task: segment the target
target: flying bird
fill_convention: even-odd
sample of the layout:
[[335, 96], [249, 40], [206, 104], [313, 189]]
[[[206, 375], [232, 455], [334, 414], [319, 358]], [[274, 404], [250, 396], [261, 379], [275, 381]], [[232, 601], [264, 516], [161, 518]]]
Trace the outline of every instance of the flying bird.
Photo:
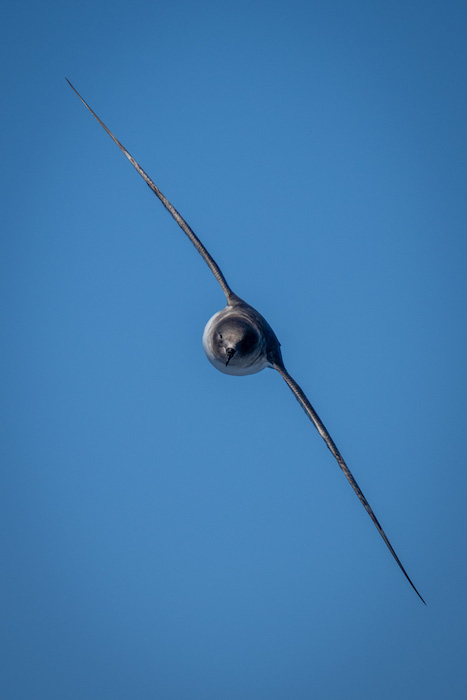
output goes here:
[[392, 555], [406, 578], [423, 603], [427, 605], [408, 575], [368, 502], [327, 430], [303, 391], [286, 369], [283, 361], [279, 342], [272, 328], [259, 312], [233, 292], [216, 262], [188, 224], [136, 161], [80, 95], [68, 79], [66, 79], [71, 88], [123, 153], [170, 213], [205, 261], [220, 285], [225, 295], [227, 303], [226, 307], [218, 312], [208, 321], [203, 334], [203, 346], [208, 359], [221, 372], [232, 375], [246, 375], [258, 372], [268, 367], [277, 371], [285, 381], [329, 448], [363, 506], [369, 515]]

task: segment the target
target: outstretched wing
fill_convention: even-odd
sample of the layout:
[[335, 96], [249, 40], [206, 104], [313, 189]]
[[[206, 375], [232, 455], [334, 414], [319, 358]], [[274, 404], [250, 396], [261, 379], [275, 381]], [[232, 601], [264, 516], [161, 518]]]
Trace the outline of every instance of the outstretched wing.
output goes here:
[[213, 273], [220, 285], [229, 303], [236, 297], [227, 283], [225, 278], [217, 264], [191, 228], [179, 213], [168, 200], [131, 155], [95, 113], [73, 86], [70, 81], [66, 78], [68, 83], [78, 97], [120, 149], [169, 212], [185, 233], [203, 258]]
[[309, 418], [313, 423], [324, 440], [329, 449], [334, 456], [360, 501], [371, 518], [377, 529], [387, 546], [406, 578], [421, 600], [426, 605], [424, 600], [414, 585], [404, 568], [379, 522], [365, 497], [324, 425], [301, 388], [283, 367], [276, 364], [272, 367], [277, 370], [281, 375], [290, 388]]

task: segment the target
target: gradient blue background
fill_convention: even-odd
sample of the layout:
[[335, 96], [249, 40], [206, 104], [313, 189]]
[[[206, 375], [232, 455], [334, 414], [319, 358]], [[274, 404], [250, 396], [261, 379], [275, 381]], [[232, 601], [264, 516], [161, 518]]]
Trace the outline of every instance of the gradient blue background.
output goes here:
[[[467, 7], [461, 2], [85, 2], [10, 3], [1, 20], [2, 110], [1, 359], [1, 697], [6, 700], [65, 699], [417, 699], [466, 697], [466, 425]], [[244, 379], [221, 375], [206, 361], [200, 341], [205, 322], [225, 303], [219, 286], [182, 232], [65, 83], [66, 75], [185, 216], [221, 266], [232, 288], [266, 315], [282, 343], [285, 362], [327, 425], [428, 606], [423, 606], [402, 575], [326, 447], [279, 376], [269, 370]]]

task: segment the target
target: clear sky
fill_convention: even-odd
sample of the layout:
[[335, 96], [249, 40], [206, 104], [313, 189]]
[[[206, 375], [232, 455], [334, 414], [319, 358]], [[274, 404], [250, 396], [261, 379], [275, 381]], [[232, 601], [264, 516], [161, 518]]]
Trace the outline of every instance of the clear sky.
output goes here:
[[[298, 1], [30, 2], [4, 8], [0, 24], [2, 131], [0, 272], [2, 342], [0, 540], [1, 700], [263, 700], [395, 700], [464, 699], [467, 679], [466, 431], [467, 65], [467, 7], [464, 2]], [[232, 289], [263, 312], [281, 341], [285, 365], [307, 393], [347, 461], [428, 607], [424, 607], [404, 578], [328, 450], [278, 374], [269, 370], [245, 378], [219, 374], [206, 360], [200, 341], [205, 323], [225, 302], [221, 289], [183, 233], [65, 83], [66, 75], [186, 218], [221, 267]]]

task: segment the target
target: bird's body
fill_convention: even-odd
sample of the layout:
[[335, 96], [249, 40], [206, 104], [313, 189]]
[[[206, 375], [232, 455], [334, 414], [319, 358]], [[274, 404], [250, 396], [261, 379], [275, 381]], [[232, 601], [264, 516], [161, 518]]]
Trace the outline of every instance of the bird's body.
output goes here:
[[188, 224], [130, 154], [78, 93], [68, 80], [67, 81], [79, 98], [124, 154], [179, 225], [208, 265], [226, 296], [227, 306], [212, 317], [206, 325], [203, 336], [203, 346], [210, 363], [223, 373], [234, 375], [246, 375], [256, 373], [267, 367], [274, 369], [280, 374], [291, 390], [308, 417], [315, 426], [327, 445], [409, 583], [423, 602], [425, 602], [415, 587], [401, 563], [373, 511], [324, 425], [303, 391], [286, 369], [283, 362], [279, 342], [274, 332], [262, 315], [233, 292], [217, 264]]
[[232, 375], [246, 375], [256, 373], [267, 367], [272, 367], [276, 364], [282, 365], [282, 359], [280, 349], [280, 344], [268, 323], [258, 311], [237, 297], [223, 309], [215, 314], [207, 323], [203, 335], [203, 347], [210, 362], [221, 372]]

